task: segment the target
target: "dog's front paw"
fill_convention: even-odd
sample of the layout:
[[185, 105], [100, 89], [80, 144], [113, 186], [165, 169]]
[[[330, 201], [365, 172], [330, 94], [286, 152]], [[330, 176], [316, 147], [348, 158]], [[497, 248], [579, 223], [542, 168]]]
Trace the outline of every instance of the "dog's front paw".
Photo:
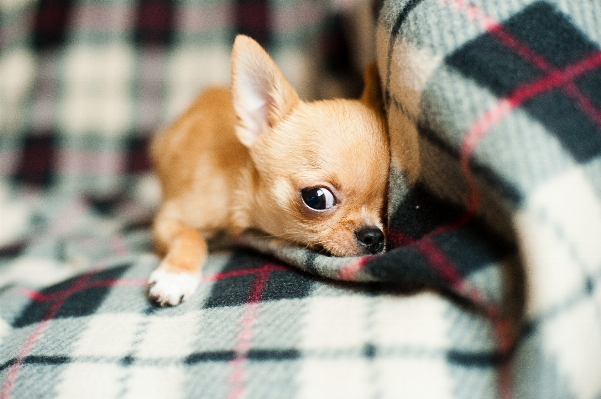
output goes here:
[[157, 303], [161, 306], [174, 306], [180, 304], [193, 294], [199, 285], [200, 280], [200, 276], [196, 274], [184, 273], [174, 273], [168, 272], [162, 269], [157, 269], [151, 273], [148, 282], [148, 297], [153, 301]]

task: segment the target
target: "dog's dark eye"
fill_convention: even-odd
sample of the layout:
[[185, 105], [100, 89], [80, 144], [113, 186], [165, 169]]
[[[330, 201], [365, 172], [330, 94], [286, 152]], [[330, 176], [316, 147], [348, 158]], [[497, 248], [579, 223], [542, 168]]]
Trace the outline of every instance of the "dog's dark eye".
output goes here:
[[306, 188], [301, 190], [301, 195], [304, 202], [309, 208], [320, 211], [329, 209], [336, 205], [336, 200], [333, 194], [329, 189], [322, 187], [316, 187], [314, 188]]

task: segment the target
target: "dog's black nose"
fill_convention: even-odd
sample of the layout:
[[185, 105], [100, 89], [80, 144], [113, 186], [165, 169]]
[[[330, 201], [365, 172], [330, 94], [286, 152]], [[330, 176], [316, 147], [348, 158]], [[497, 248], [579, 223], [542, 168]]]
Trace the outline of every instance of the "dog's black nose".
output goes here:
[[376, 254], [382, 252], [384, 249], [384, 235], [382, 231], [378, 228], [370, 227], [365, 227], [355, 232], [355, 234], [360, 244], [366, 248], [371, 254]]

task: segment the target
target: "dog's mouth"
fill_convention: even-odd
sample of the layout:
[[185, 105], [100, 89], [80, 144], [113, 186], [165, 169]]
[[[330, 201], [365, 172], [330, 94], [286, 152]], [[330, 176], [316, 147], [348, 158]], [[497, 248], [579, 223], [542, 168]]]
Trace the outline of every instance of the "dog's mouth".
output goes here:
[[320, 244], [316, 244], [311, 246], [311, 250], [315, 252], [320, 255], [331, 257], [335, 256], [322, 245]]
[[381, 254], [386, 250], [383, 248], [375, 253], [361, 245], [357, 245], [357, 249], [353, 251], [340, 251], [330, 250], [326, 248], [320, 244], [316, 244], [308, 247], [317, 254], [329, 257], [356, 257], [377, 255]]

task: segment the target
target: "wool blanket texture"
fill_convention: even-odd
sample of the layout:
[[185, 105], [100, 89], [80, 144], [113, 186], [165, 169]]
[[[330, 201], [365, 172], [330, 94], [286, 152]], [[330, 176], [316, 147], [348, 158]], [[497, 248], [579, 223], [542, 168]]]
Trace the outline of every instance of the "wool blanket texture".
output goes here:
[[[203, 86], [228, 83], [231, 46], [236, 32], [251, 35], [266, 47], [302, 96], [310, 96], [323, 82], [315, 72], [317, 44], [331, 53], [343, 43], [330, 30], [337, 5], [313, 0], [196, 2], [189, 0], [2, 0], [0, 18], [0, 398], [519, 398], [601, 398], [601, 3], [594, 0], [389, 0], [371, 3], [372, 45], [380, 73], [391, 141], [391, 167], [387, 211], [389, 251], [378, 256], [339, 259], [290, 245], [256, 231], [216, 244], [204, 270], [199, 290], [183, 305], [162, 309], [145, 299], [147, 277], [160, 261], [153, 252], [150, 224], [158, 201], [145, 150], [151, 134], [183, 110]], [[340, 54], [319, 56], [334, 62]]]

